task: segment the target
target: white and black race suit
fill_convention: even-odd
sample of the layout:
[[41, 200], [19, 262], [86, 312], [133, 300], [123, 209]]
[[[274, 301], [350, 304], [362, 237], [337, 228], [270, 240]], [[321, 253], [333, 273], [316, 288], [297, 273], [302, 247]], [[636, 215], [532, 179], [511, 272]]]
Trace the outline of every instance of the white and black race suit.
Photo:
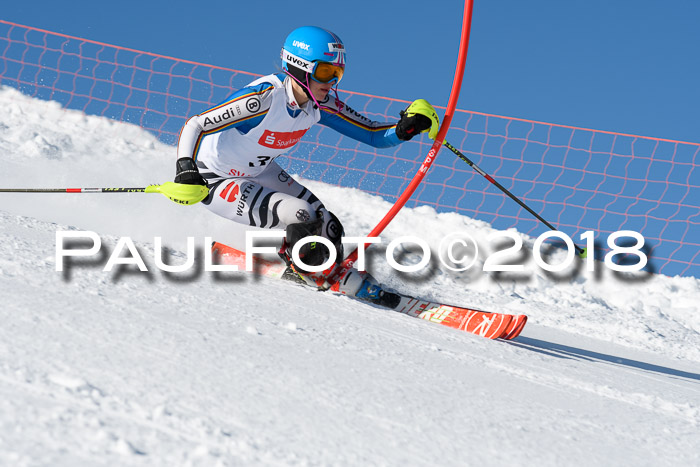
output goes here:
[[389, 147], [401, 143], [395, 133], [395, 124], [374, 122], [359, 114], [335, 98], [327, 98], [322, 109], [317, 108], [312, 100], [299, 107], [292, 91], [292, 78], [280, 73], [259, 78], [233, 94], [222, 103], [188, 120], [181, 132], [178, 144], [178, 157], [192, 157], [209, 185], [211, 194], [202, 202], [214, 213], [239, 223], [257, 227], [284, 229], [287, 224], [315, 219], [319, 210], [323, 213], [325, 209], [317, 197], [285, 172], [275, 161], [277, 157], [292, 149], [312, 125], [319, 123], [334, 129], [342, 134], [375, 147]]

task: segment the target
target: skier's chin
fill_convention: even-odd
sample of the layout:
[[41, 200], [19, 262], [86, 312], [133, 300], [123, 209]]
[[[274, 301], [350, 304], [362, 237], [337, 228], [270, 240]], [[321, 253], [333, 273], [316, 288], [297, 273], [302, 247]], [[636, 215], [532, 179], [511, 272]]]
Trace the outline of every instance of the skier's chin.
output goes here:
[[330, 90], [317, 90], [313, 92], [313, 93], [316, 100], [321, 101], [325, 100]]

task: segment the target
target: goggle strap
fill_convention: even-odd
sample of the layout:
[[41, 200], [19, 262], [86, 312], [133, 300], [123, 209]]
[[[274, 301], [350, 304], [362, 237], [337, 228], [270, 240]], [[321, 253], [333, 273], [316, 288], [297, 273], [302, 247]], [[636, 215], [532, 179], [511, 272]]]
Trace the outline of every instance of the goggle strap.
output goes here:
[[[325, 109], [325, 110], [334, 114], [339, 114], [341, 111], [344, 105], [340, 100], [338, 96], [337, 89], [337, 82], [335, 87], [331, 88], [335, 95], [336, 103], [338, 109], [332, 109], [326, 106], [322, 106], [316, 99], [310, 89], [310, 85], [307, 85], [303, 83], [286, 70], [284, 70], [286, 74], [307, 90], [308, 94], [314, 102], [318, 109]], [[307, 72], [306, 77], [307, 83], [309, 78], [309, 74]]]

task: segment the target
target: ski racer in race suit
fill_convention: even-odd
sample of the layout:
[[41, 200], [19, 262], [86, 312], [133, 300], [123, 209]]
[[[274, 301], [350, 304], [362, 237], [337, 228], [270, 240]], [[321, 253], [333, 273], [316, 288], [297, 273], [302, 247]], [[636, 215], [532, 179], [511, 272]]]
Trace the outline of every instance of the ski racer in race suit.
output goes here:
[[[437, 131], [437, 114], [427, 102], [414, 113], [402, 112], [398, 123], [384, 123], [372, 121], [354, 111], [337, 98], [337, 85], [345, 70], [345, 48], [339, 37], [329, 31], [316, 27], [303, 27], [295, 30], [287, 37], [282, 50], [283, 72], [262, 77], [234, 93], [219, 105], [189, 119], [181, 130], [177, 151], [177, 183], [209, 185], [210, 194], [203, 202], [212, 212], [241, 224], [265, 228], [285, 229], [286, 237], [281, 254], [292, 271], [307, 283], [326, 288], [325, 277], [332, 272], [332, 268], [321, 274], [312, 274], [291, 260], [292, 246], [302, 238], [312, 235], [319, 235], [329, 239], [336, 247], [338, 264], [343, 260], [341, 238], [344, 232], [341, 223], [314, 194], [287, 174], [275, 161], [277, 157], [292, 149], [312, 125], [320, 123], [356, 140], [378, 148], [394, 146], [432, 128]], [[351, 270], [336, 287], [339, 292], [373, 300], [384, 293], [368, 275]], [[325, 263], [330, 252], [323, 244], [307, 243], [298, 253], [304, 264], [316, 266]], [[329, 94], [332, 89], [336, 94], [332, 99]]]

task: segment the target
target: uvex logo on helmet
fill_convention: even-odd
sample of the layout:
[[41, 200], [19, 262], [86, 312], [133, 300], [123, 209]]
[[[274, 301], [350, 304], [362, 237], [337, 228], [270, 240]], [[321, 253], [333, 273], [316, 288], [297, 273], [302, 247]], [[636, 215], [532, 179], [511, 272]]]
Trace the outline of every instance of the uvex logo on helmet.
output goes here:
[[294, 40], [293, 42], [293, 46], [298, 47], [301, 49], [308, 51], [310, 46], [302, 41]]
[[285, 61], [294, 65], [306, 71], [311, 72], [313, 68], [312, 64], [307, 61], [295, 56], [287, 51], [284, 51], [284, 59]]

